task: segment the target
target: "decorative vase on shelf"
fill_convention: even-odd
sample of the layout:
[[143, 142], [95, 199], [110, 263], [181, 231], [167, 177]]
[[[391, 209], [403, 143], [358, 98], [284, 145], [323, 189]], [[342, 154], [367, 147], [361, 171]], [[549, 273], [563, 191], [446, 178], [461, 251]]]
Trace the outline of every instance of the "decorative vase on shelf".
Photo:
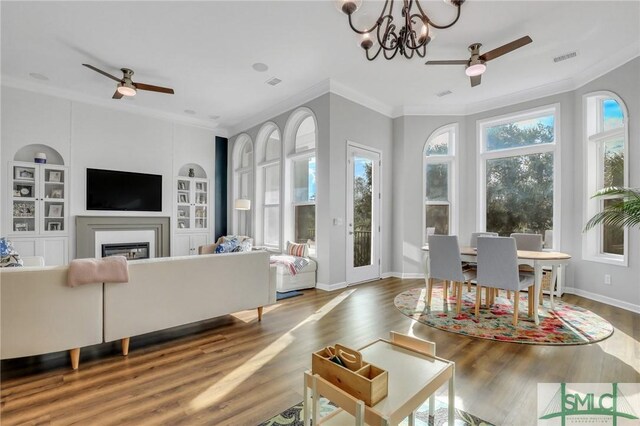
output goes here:
[[36, 153], [34, 157], [34, 162], [37, 163], [42, 164], [46, 164], [47, 160], [47, 157], [45, 153], [43, 153], [39, 152], [41, 153]]
[[193, 168], [189, 168], [188, 175], [188, 176], [193, 178], [194, 176], [195, 178], [195, 173]]

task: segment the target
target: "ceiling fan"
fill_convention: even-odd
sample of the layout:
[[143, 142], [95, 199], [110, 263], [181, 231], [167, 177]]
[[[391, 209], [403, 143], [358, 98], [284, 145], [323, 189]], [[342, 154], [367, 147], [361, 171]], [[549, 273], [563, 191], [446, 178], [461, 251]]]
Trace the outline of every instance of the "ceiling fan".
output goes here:
[[532, 42], [532, 40], [529, 36], [525, 36], [518, 39], [492, 50], [481, 55], [479, 51], [482, 45], [478, 43], [471, 44], [468, 48], [471, 53], [470, 60], [445, 60], [427, 61], [424, 65], [466, 65], [465, 73], [470, 77], [471, 86], [474, 87], [481, 83], [481, 75], [485, 72], [487, 67], [485, 63], [489, 61], [511, 52]]
[[89, 64], [81, 64], [84, 66], [118, 82], [117, 88], [112, 97], [114, 99], [120, 99], [124, 96], [135, 96], [137, 90], [143, 90], [163, 93], [174, 94], [174, 89], [146, 84], [133, 82], [131, 79], [135, 71], [127, 68], [122, 68], [123, 76], [121, 79], [116, 77]]

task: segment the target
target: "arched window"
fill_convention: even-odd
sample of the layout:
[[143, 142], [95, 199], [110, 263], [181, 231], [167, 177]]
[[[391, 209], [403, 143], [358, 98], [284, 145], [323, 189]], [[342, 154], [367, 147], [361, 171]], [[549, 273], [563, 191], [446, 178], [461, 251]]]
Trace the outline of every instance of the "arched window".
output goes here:
[[287, 157], [285, 172], [285, 182], [287, 189], [285, 196], [285, 239], [300, 243], [308, 243], [310, 247], [310, 254], [315, 256], [316, 226], [316, 161], [317, 127], [315, 117], [309, 108], [300, 108], [292, 113], [285, 127], [285, 137]]
[[233, 194], [234, 200], [232, 204], [234, 207], [232, 216], [233, 218], [232, 228], [235, 235], [251, 235], [251, 205], [248, 210], [235, 208], [238, 200], [249, 200], [251, 204], [253, 197], [253, 143], [248, 135], [244, 134], [237, 137], [234, 145], [232, 158], [233, 172]]
[[429, 234], [439, 234], [448, 235], [456, 232], [456, 222], [457, 215], [455, 178], [456, 168], [456, 150], [457, 124], [451, 124], [435, 130], [429, 137], [425, 145], [423, 156], [424, 184], [423, 190], [424, 206], [424, 237], [426, 242]]
[[[606, 207], [620, 200], [615, 196], [595, 199], [591, 198], [598, 190], [609, 187], [628, 187], [628, 115], [624, 102], [614, 93], [602, 91], [585, 95], [583, 103], [584, 115], [584, 133], [587, 165], [586, 165], [585, 222]], [[602, 225], [584, 234], [585, 244], [583, 244], [584, 256], [588, 260], [627, 265], [628, 242], [627, 228], [608, 225]]]
[[280, 249], [280, 210], [281, 140], [280, 131], [274, 123], [266, 123], [258, 133], [256, 145], [257, 163], [256, 173], [257, 177], [256, 210], [256, 243], [274, 249]]

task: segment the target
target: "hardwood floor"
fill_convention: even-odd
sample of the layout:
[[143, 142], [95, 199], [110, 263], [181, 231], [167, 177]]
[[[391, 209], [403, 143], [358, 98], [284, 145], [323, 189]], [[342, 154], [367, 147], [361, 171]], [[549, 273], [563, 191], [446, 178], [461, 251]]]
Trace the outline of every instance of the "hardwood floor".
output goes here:
[[119, 344], [105, 344], [82, 350], [80, 370], [71, 371], [66, 353], [4, 361], [1, 365], [1, 420], [3, 425], [25, 424], [87, 424], [256, 425], [302, 400], [302, 372], [310, 367], [311, 351], [338, 342], [354, 348], [394, 330], [404, 332], [411, 330], [417, 336], [436, 342], [438, 355], [456, 362], [456, 388], [459, 407], [497, 425], [535, 425], [537, 382], [640, 382], [640, 315], [572, 295], [564, 295], [563, 300], [583, 306], [610, 320], [616, 328], [613, 336], [598, 344], [560, 347], [521, 345], [470, 338], [438, 330], [410, 320], [394, 308], [393, 299], [401, 290], [424, 285], [424, 280], [403, 280], [391, 278], [330, 293], [313, 290], [305, 291], [303, 296], [285, 300], [264, 310], [263, 322], [258, 323], [255, 310], [171, 330], [132, 338], [128, 357], [120, 355]]

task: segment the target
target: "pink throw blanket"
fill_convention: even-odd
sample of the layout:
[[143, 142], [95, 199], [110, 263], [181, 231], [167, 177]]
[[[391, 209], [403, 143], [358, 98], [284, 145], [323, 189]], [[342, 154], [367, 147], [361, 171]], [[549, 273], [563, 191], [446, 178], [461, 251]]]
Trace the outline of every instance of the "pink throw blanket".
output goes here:
[[290, 275], [294, 276], [302, 269], [309, 264], [309, 260], [305, 258], [287, 255], [271, 255], [270, 258], [270, 264], [275, 265], [282, 265], [288, 269]]
[[96, 283], [127, 283], [129, 279], [127, 260], [124, 256], [113, 256], [100, 259], [75, 259], [70, 262], [68, 274], [68, 286], [75, 287], [83, 284]]

